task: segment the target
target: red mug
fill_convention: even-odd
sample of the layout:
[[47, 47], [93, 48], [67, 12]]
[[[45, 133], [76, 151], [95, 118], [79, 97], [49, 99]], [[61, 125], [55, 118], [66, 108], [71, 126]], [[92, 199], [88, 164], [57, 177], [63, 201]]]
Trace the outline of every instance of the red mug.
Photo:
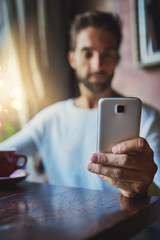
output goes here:
[[13, 173], [15, 170], [24, 168], [26, 164], [27, 160], [27, 157], [24, 155], [20, 154], [16, 154], [16, 149], [8, 149], [6, 150], [0, 150], [0, 177], [9, 177], [9, 175]]

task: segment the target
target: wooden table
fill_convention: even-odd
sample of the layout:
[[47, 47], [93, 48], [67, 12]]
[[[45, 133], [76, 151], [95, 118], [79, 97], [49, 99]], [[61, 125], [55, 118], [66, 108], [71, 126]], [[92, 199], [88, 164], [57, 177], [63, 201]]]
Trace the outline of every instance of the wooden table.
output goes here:
[[30, 183], [24, 182], [13, 188], [7, 189], [0, 189], [0, 239], [5, 240], [54, 240], [54, 239], [58, 240], [103, 239], [127, 239], [133, 236], [147, 227], [155, 221], [159, 219], [160, 215], [160, 198], [156, 197], [137, 199], [125, 199], [121, 194], [115, 193], [110, 193], [106, 191], [98, 191], [64, 187], [58, 187], [46, 184]]

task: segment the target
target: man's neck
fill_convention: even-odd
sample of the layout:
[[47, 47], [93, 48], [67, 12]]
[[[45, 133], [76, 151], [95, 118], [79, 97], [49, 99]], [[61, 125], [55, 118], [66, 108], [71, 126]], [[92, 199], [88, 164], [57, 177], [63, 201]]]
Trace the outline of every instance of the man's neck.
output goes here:
[[108, 88], [107, 89], [107, 90], [102, 93], [98, 94], [89, 93], [87, 94], [81, 94], [79, 97], [75, 98], [74, 103], [74, 105], [80, 108], [87, 108], [85, 109], [92, 108], [97, 108], [98, 106], [98, 101], [100, 98], [111, 97], [121, 97], [119, 96], [121, 95], [116, 92], [110, 87]]

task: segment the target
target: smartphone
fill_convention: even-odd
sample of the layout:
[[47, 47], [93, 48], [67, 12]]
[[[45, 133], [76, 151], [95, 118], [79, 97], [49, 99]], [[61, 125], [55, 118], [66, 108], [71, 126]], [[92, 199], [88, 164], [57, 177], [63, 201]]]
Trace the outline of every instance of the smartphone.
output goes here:
[[138, 98], [101, 98], [98, 103], [98, 123], [97, 146], [97, 152], [112, 152], [112, 146], [117, 143], [134, 138], [139, 136], [141, 113], [142, 101]]

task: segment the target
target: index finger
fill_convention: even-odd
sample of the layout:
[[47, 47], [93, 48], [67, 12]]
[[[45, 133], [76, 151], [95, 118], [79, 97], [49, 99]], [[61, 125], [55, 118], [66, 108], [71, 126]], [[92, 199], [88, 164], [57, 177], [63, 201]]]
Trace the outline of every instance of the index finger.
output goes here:
[[146, 158], [142, 158], [141, 156], [136, 156], [129, 154], [122, 154], [104, 153], [100, 153], [98, 154], [96, 153], [91, 156], [91, 162], [95, 164], [100, 164], [104, 166], [112, 167], [113, 168], [115, 167], [120, 168], [131, 169], [137, 171], [144, 171], [144, 168], [146, 172], [150, 171], [152, 168], [152, 164], [150, 161], [146, 161]]
[[124, 153], [137, 152], [142, 153], [151, 152], [152, 155], [153, 153], [148, 143], [144, 138], [140, 137], [137, 138], [134, 138], [117, 144], [112, 147], [112, 152], [115, 154], [120, 154]]

